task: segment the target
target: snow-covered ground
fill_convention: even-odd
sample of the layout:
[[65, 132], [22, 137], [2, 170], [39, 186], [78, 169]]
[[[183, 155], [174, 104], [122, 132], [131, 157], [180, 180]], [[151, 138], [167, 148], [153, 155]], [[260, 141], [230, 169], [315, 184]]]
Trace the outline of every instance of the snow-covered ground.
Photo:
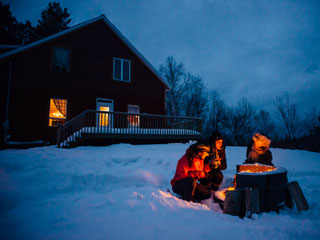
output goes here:
[[[207, 199], [203, 204], [186, 202], [166, 192], [171, 188], [169, 183], [174, 174], [177, 161], [184, 153], [189, 144], [138, 145], [119, 144], [103, 147], [79, 147], [72, 149], [59, 149], [54, 146], [16, 150], [10, 149], [0, 151], [0, 239], [95, 239], [146, 239], [150, 240], [181, 239], [238, 239], [320, 239], [320, 153], [294, 150], [272, 149], [274, 165], [287, 168], [289, 181], [298, 181], [310, 205], [310, 210], [299, 213], [296, 209], [285, 208], [278, 214], [273, 212], [254, 215], [252, 220], [223, 214], [218, 205]], [[246, 148], [242, 147], [226, 147], [228, 167], [224, 172], [226, 180], [232, 179], [237, 165], [244, 161]]]

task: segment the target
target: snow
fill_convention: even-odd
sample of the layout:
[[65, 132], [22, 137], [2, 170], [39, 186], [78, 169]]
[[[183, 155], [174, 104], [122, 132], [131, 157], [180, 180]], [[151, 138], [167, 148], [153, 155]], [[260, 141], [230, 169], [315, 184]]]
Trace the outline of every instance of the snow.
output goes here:
[[[171, 189], [170, 181], [174, 174], [177, 161], [184, 153], [189, 144], [138, 145], [118, 144], [104, 147], [79, 147], [71, 149], [64, 149], [53, 146], [25, 149], [9, 149], [0, 151], [0, 239], [152, 239], [156, 240], [173, 239], [292, 239], [320, 239], [320, 153], [295, 150], [271, 149], [275, 166], [287, 168], [289, 181], [298, 181], [310, 206], [309, 211], [299, 212], [295, 209], [286, 208], [278, 214], [274, 212], [253, 215], [253, 219], [243, 218], [223, 214], [217, 203], [213, 203], [210, 199], [200, 203], [186, 202], [167, 192], [167, 188]], [[243, 163], [246, 151], [245, 147], [226, 147], [228, 168], [224, 171], [225, 177], [224, 185], [231, 180], [236, 172], [236, 165]]]

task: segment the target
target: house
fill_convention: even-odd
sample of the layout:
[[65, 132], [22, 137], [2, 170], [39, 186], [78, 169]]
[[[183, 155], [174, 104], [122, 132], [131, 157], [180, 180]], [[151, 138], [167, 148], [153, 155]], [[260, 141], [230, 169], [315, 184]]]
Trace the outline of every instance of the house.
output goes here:
[[[167, 83], [163, 80], [156, 70], [104, 15], [95, 18], [25, 46], [0, 54], [1, 73], [0, 92], [1, 113], [0, 118], [2, 126], [1, 139], [5, 142], [32, 142], [43, 141], [55, 144], [57, 137], [57, 129], [80, 114], [88, 110], [93, 110], [94, 126], [101, 127], [123, 128], [128, 126], [143, 127], [142, 117], [151, 115], [166, 116], [166, 92], [169, 88]], [[129, 113], [125, 117], [126, 124], [116, 122], [116, 112]], [[69, 129], [67, 134], [73, 134]]]

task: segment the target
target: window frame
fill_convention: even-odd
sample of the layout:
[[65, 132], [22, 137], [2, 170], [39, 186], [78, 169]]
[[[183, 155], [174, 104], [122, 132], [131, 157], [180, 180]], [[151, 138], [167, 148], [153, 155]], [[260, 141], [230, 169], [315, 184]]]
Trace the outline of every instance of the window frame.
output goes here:
[[[71, 48], [57, 45], [52, 47], [51, 66], [51, 70], [54, 72], [61, 73], [65, 73], [70, 74], [71, 70], [71, 60], [72, 52]], [[54, 58], [55, 50], [56, 49], [62, 49], [67, 50], [69, 54], [69, 58], [68, 65], [59, 64], [55, 64]], [[67, 70], [68, 71], [63, 71], [63, 68], [66, 68]], [[58, 69], [60, 70], [55, 70]]]
[[[129, 82], [127, 83], [131, 82], [131, 61], [127, 59], [123, 59], [115, 57], [113, 59], [113, 80], [124, 82]], [[129, 71], [128, 76], [129, 74], [128, 78], [129, 78], [128, 80], [124, 80], [123, 78], [124, 74], [124, 66], [123, 68], [124, 62], [128, 62], [129, 66], [128, 73]], [[116, 78], [115, 61], [118, 60], [119, 60], [121, 64], [120, 71], [120, 79], [118, 78]]]
[[[128, 126], [130, 127], [139, 128], [141, 123], [140, 115], [136, 116], [132, 115], [128, 115]], [[130, 114], [138, 114], [142, 113], [140, 111], [140, 105], [132, 104], [128, 104], [128, 108], [127, 112]], [[138, 108], [138, 113], [135, 113], [129, 112], [129, 107], [134, 107]], [[132, 124], [131, 125], [130, 120], [131, 116], [133, 119], [134, 117], [136, 121], [137, 119], [137, 122], [136, 122]]]
[[[48, 122], [48, 127], [57, 127], [62, 126], [58, 124], [56, 125], [50, 125], [50, 119], [55, 120], [53, 119], [58, 120], [62, 120], [65, 122], [62, 125], [66, 122], [67, 122], [68, 108], [68, 99], [66, 98], [58, 98], [50, 97], [49, 100], [49, 105]], [[65, 100], [66, 102], [66, 114], [65, 118], [50, 117], [50, 110], [51, 104], [51, 100]]]

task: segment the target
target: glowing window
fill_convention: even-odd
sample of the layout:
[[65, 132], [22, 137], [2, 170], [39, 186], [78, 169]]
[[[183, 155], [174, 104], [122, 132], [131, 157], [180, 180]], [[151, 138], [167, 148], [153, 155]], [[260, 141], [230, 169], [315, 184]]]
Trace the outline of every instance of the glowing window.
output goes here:
[[[99, 122], [99, 126], [108, 126], [109, 124], [109, 114], [107, 112], [111, 111], [110, 110], [108, 106], [100, 106], [99, 111], [104, 112], [99, 114], [100, 118]], [[104, 113], [105, 112], [107, 113]]]
[[[138, 115], [130, 115], [129, 114], [128, 119], [129, 126], [139, 127], [140, 125], [140, 116]], [[137, 105], [128, 105], [128, 113], [137, 114], [141, 113], [140, 112], [140, 107]]]
[[51, 98], [50, 100], [49, 119], [49, 126], [59, 126], [64, 124], [66, 120], [67, 106], [67, 100], [65, 99], [57, 99]]

